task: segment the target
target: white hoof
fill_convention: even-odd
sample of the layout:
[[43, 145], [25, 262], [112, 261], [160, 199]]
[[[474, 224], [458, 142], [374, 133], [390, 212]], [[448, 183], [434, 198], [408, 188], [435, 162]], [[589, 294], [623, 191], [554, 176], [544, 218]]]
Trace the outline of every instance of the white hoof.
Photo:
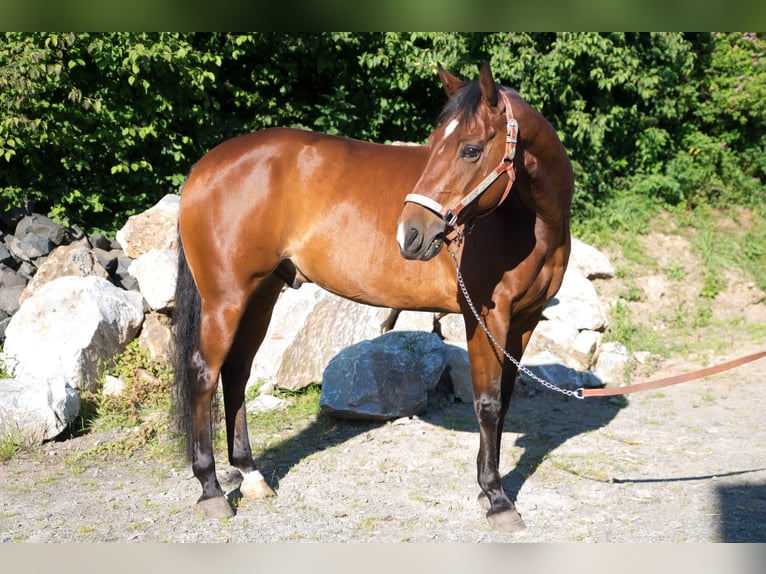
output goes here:
[[253, 500], [260, 499], [272, 496], [276, 496], [276, 494], [269, 486], [259, 471], [258, 470], [243, 474], [243, 480], [239, 488], [241, 493], [244, 498]]

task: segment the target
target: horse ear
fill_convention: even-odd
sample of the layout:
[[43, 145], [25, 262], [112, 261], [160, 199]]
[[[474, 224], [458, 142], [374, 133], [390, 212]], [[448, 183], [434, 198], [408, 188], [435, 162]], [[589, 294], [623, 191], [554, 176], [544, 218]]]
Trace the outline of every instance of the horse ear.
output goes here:
[[497, 107], [499, 98], [498, 94], [497, 87], [493, 79], [490, 66], [486, 61], [482, 61], [480, 67], [479, 84], [483, 99], [491, 108]]
[[452, 96], [464, 86], [464, 82], [463, 82], [451, 74], [439, 63], [438, 66], [438, 72], [448, 97]]

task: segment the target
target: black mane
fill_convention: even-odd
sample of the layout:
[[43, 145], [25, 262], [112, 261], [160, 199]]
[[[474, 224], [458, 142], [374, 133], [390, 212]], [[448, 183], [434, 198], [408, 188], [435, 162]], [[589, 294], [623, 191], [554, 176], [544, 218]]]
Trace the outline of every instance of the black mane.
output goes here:
[[[472, 81], [465, 84], [463, 88], [461, 89], [449, 99], [439, 115], [438, 122], [442, 123], [447, 120], [454, 117], [461, 117], [471, 122], [475, 116], [481, 101], [482, 95], [477, 81]], [[515, 94], [515, 90], [498, 85], [498, 89]]]

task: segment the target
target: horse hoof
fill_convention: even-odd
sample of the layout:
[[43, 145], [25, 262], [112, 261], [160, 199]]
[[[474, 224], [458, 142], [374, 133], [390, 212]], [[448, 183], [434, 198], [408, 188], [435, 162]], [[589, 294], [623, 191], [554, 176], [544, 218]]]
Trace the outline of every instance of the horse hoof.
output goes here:
[[234, 511], [227, 500], [223, 495], [214, 497], [198, 501], [197, 506], [198, 511], [206, 518], [215, 519], [222, 519], [234, 517]]
[[486, 516], [489, 524], [494, 530], [509, 533], [519, 533], [527, 528], [521, 516], [514, 507], [512, 508], [493, 513], [489, 511]]
[[240, 486], [240, 491], [243, 497], [247, 499], [254, 500], [262, 499], [267, 497], [276, 496], [276, 494], [266, 482], [261, 473], [257, 471], [247, 473], [243, 475], [243, 481]]
[[491, 507], [488, 496], [484, 492], [480, 492], [477, 498], [478, 503], [481, 509], [485, 511], [489, 511]]

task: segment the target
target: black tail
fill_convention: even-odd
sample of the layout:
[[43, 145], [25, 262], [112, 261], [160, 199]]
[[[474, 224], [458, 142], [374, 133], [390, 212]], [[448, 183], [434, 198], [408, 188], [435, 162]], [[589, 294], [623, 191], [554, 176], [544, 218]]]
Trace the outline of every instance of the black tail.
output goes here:
[[193, 384], [189, 377], [189, 364], [192, 353], [196, 351], [200, 325], [201, 302], [198, 290], [188, 265], [182, 243], [179, 237], [179, 251], [177, 280], [173, 318], [173, 322], [175, 342], [175, 366], [174, 403], [173, 416], [175, 429], [184, 441], [187, 459], [191, 459], [192, 450], [191, 429], [192, 420], [191, 401]]

